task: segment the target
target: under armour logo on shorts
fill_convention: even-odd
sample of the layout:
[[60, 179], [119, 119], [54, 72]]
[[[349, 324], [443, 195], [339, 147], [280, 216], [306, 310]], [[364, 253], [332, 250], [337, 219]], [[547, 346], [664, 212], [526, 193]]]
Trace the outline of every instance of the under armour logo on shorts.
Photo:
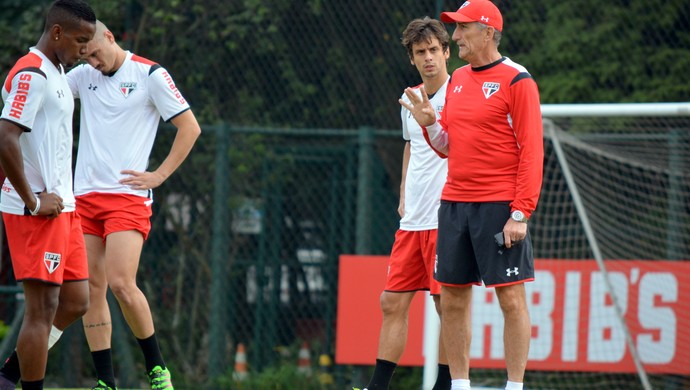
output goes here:
[[507, 268], [506, 270], [506, 274], [509, 278], [512, 275], [517, 275], [519, 274], [518, 267], [514, 267], [513, 269]]

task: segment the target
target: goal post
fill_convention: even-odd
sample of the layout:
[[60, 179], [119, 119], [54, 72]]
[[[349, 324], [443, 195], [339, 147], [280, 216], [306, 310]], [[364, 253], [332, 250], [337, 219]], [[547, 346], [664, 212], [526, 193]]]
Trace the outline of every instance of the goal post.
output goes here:
[[[643, 104], [589, 104], [543, 105], [546, 155], [544, 185], [537, 214], [536, 256], [553, 259], [556, 268], [562, 263], [566, 274], [577, 272], [566, 259], [593, 260], [597, 269], [590, 272], [589, 291], [582, 291], [579, 318], [589, 317], [576, 328], [580, 335], [560, 340], [578, 340], [578, 346], [560, 345], [561, 350], [576, 350], [581, 353], [571, 366], [575, 372], [580, 366], [586, 372], [607, 371], [613, 377], [621, 373], [637, 373], [640, 388], [682, 388], [681, 378], [689, 375], [684, 367], [690, 357], [685, 352], [690, 341], [688, 291], [681, 285], [690, 282], [687, 276], [690, 254], [690, 103], [647, 103]], [[597, 301], [595, 290], [604, 295], [601, 301]]]
[[[545, 153], [543, 186], [538, 208], [530, 220], [530, 232], [534, 246], [536, 279], [526, 285], [532, 323], [532, 339], [525, 383], [528, 388], [568, 389], [684, 389], [690, 386], [690, 292], [690, 103], [645, 103], [641, 104], [572, 104], [542, 105]], [[499, 388], [506, 382], [502, 345], [503, 322], [493, 289], [477, 287], [473, 293], [471, 363], [473, 385]], [[435, 353], [425, 355], [425, 385], [432, 383]]]
[[541, 105], [542, 115], [544, 118], [601, 117], [641, 117], [645, 116], [650, 117], [685, 117], [690, 116], [690, 102], [680, 102], [676, 103], [620, 103], [616, 104], [612, 103], [608, 104], [545, 104]]

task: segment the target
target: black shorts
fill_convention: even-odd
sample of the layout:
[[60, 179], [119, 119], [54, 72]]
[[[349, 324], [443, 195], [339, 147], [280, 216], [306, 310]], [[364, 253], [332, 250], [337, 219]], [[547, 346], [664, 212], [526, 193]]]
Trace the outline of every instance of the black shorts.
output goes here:
[[510, 216], [509, 202], [457, 202], [441, 201], [438, 213], [438, 231], [436, 264], [434, 277], [440, 283], [446, 285], [461, 285], [482, 284], [495, 287], [534, 280], [534, 265], [532, 245], [528, 230], [525, 240], [513, 245], [510, 249], [498, 246], [494, 238], [495, 234], [502, 231]]

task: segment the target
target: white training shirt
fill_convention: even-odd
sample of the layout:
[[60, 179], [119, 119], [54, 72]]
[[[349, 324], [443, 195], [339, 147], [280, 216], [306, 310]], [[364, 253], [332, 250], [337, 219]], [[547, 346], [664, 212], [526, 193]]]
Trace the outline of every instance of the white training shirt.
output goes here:
[[[36, 195], [44, 191], [59, 195], [63, 200], [65, 207], [62, 212], [70, 212], [75, 210], [75, 201], [72, 189], [72, 119], [74, 107], [74, 101], [61, 64], [58, 68], [38, 49], [32, 47], [27, 55], [18, 60], [8, 75], [2, 90], [2, 98], [5, 103], [0, 119], [12, 122], [25, 130], [19, 140], [23, 157], [24, 173], [32, 190]], [[18, 215], [25, 215], [25, 204], [8, 179], [5, 179], [0, 197], [0, 211]]]
[[87, 64], [76, 67], [66, 75], [74, 96], [81, 100], [80, 132], [75, 173], [75, 195], [81, 195], [93, 192], [108, 193], [122, 193], [150, 197], [150, 192], [146, 190], [134, 190], [118, 182], [128, 176], [119, 173], [124, 170], [146, 171], [161, 116], [166, 122], [189, 109], [189, 105], [176, 87], [172, 78], [164, 68], [153, 62], [127, 51], [125, 60], [118, 71], [108, 77]]
[[[409, 111], [402, 106], [401, 113], [403, 139], [410, 141], [410, 157], [405, 184], [405, 192], [404, 215], [400, 222], [400, 230], [416, 231], [436, 229], [438, 225], [438, 210], [440, 203], [441, 192], [445, 184], [447, 173], [447, 159], [440, 158], [429, 146], [425, 140], [421, 128]], [[442, 86], [429, 100], [434, 108], [438, 119], [444, 107], [446, 91], [448, 80]], [[403, 94], [402, 99], [409, 103], [409, 99]], [[420, 94], [419, 88], [422, 85], [415, 87], [415, 91]]]

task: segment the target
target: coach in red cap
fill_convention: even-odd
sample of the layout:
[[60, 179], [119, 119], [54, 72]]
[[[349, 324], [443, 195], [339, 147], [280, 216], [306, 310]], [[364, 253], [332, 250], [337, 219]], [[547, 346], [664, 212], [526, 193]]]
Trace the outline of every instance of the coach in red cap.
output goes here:
[[443, 12], [441, 15], [441, 20], [446, 23], [466, 23], [477, 22], [491, 27], [500, 32], [502, 31], [503, 23], [503, 19], [501, 14], [497, 7], [490, 1], [486, 0], [476, 0], [472, 1], [467, 1], [455, 12]]
[[534, 280], [534, 261], [528, 221], [537, 205], [542, 181], [543, 155], [543, 134], [538, 86], [525, 68], [500, 54], [498, 50], [503, 28], [503, 18], [497, 7], [489, 0], [467, 0], [457, 11], [441, 13], [441, 21], [456, 24], [452, 39], [458, 45], [460, 58], [469, 63], [454, 72], [447, 89], [445, 106], [438, 121], [423, 87], [421, 97], [409, 88], [405, 91], [410, 103], [400, 101], [413, 115], [422, 128], [427, 141], [439, 156], [448, 158], [448, 172], [438, 213], [437, 263], [434, 277], [442, 285], [441, 296], [443, 338], [448, 357], [452, 380], [452, 390], [469, 390], [469, 349], [471, 334], [471, 319], [472, 285], [482, 284], [495, 289], [504, 318], [504, 346], [508, 380], [505, 390], [522, 390], [530, 343], [531, 327], [524, 284]]

